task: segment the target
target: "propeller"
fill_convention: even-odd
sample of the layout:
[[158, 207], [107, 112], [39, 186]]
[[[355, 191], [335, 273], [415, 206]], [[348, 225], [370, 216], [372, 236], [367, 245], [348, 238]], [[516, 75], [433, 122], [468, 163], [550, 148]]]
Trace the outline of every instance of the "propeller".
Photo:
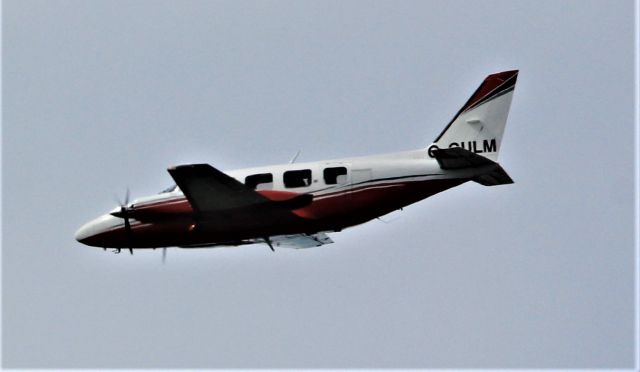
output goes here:
[[[120, 207], [120, 211], [111, 213], [111, 215], [124, 219], [124, 223], [125, 233], [129, 242], [131, 242], [133, 237], [131, 226], [129, 220], [129, 215], [130, 207], [128, 206], [130, 197], [130, 191], [127, 186], [125, 194], [124, 202], [121, 202], [119, 198], [116, 195], [116, 201]], [[133, 254], [133, 248], [129, 247], [130, 254], [134, 255]]]

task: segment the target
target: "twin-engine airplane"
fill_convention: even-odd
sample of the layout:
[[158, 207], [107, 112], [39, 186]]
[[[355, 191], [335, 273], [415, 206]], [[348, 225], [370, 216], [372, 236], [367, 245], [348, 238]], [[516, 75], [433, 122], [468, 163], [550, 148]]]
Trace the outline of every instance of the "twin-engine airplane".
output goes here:
[[132, 254], [134, 249], [168, 247], [193, 248], [265, 243], [272, 249], [276, 247], [309, 248], [333, 242], [326, 234], [366, 222], [471, 180], [486, 186], [514, 183], [501, 166], [496, 163], [518, 73], [516, 69], [489, 75], [481, 84], [433, 143], [426, 148], [398, 153], [305, 163], [296, 163], [239, 170], [224, 173], [207, 164], [191, 164], [172, 167], [167, 170], [177, 184], [157, 195], [140, 198], [129, 204], [128, 195], [122, 205], [82, 226], [74, 236], [79, 242], [91, 246], [120, 249], [128, 248]]

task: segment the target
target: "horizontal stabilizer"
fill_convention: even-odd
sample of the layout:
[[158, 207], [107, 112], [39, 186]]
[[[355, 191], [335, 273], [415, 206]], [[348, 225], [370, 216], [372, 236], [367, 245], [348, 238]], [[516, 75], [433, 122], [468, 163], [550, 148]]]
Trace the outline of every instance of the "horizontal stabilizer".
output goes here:
[[451, 170], [486, 167], [487, 171], [472, 178], [472, 180], [486, 186], [490, 186], [504, 184], [510, 184], [514, 182], [502, 167], [497, 163], [489, 159], [459, 147], [453, 147], [455, 148], [440, 149], [433, 151], [434, 156], [443, 170]]
[[490, 186], [506, 184], [511, 184], [515, 182], [511, 178], [502, 167], [498, 164], [496, 164], [494, 170], [492, 171], [473, 178], [472, 180], [485, 186]]
[[434, 155], [442, 170], [448, 170], [479, 167], [487, 165], [498, 164], [491, 160], [459, 147], [453, 147], [455, 148], [440, 149], [433, 151]]

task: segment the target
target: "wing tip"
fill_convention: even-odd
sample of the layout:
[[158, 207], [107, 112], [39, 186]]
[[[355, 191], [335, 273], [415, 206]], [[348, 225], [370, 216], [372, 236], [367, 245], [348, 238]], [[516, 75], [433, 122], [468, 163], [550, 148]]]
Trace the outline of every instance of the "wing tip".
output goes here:
[[167, 168], [168, 171], [174, 171], [176, 170], [190, 168], [190, 169], [197, 168], [207, 167], [208, 168], [212, 168], [210, 164], [206, 163], [195, 163], [191, 164], [172, 165]]

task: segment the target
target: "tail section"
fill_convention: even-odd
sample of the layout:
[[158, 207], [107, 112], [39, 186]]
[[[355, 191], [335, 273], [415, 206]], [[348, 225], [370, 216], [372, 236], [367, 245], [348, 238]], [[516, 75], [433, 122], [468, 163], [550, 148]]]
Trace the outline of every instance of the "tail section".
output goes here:
[[499, 153], [501, 142], [505, 127], [518, 74], [518, 70], [513, 70], [493, 74], [486, 77], [482, 83], [429, 148], [429, 156], [434, 157], [434, 150], [459, 147], [490, 159], [496, 161]]

